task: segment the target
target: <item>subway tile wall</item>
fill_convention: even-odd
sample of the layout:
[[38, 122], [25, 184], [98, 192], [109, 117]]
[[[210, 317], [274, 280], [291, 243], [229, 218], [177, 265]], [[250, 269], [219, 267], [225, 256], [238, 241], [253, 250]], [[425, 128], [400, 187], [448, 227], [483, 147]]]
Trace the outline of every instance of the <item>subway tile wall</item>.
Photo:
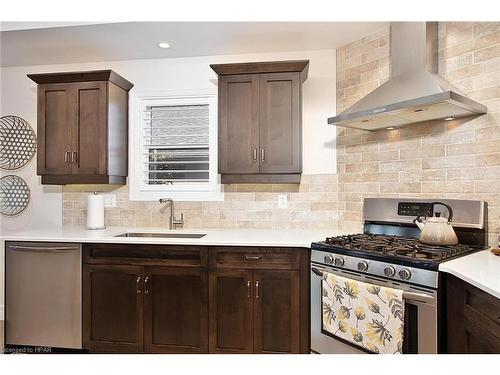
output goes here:
[[[318, 228], [323, 229], [336, 228], [338, 219], [337, 175], [303, 175], [301, 185], [293, 184], [289, 185], [259, 184], [225, 185], [225, 200], [220, 202], [175, 202], [176, 216], [184, 213], [184, 228], [216, 227], [227, 228], [278, 228], [283, 229]], [[70, 185], [63, 188], [63, 220], [65, 225], [84, 225], [86, 221], [86, 197], [90, 191], [110, 192], [117, 195], [117, 208], [106, 208], [105, 217], [107, 226], [141, 226], [168, 227], [169, 209], [163, 209], [158, 202], [129, 202], [128, 188], [124, 186], [117, 189], [113, 186], [99, 185]], [[278, 209], [278, 197], [281, 193], [288, 196], [287, 209]]]
[[[398, 197], [482, 199], [488, 202], [490, 243], [496, 243], [500, 229], [500, 23], [449, 22], [439, 24], [440, 48], [440, 74], [464, 93], [488, 106], [488, 114], [474, 119], [435, 122], [408, 126], [400, 129], [369, 132], [338, 128], [337, 141], [338, 175], [304, 175], [300, 185], [225, 185], [225, 202], [177, 202], [177, 211], [184, 212], [186, 227], [277, 228], [337, 228], [353, 231], [361, 230], [362, 200], [366, 197]], [[342, 111], [387, 80], [390, 73], [390, 30], [386, 28], [376, 33], [339, 48], [337, 52], [337, 112]], [[106, 225], [145, 226], [166, 226], [168, 213], [162, 211], [157, 203], [129, 202], [127, 186], [114, 191], [118, 198], [117, 208], [106, 209]], [[90, 191], [112, 189], [104, 186], [66, 186], [63, 191], [63, 216], [65, 224], [85, 224], [86, 196]], [[277, 209], [277, 194], [288, 194], [288, 209]]]

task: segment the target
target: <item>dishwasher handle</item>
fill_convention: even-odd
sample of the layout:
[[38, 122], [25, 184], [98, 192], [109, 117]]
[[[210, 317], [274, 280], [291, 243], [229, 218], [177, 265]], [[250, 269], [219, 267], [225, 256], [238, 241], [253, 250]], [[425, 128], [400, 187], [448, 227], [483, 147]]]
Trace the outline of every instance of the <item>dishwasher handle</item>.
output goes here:
[[55, 253], [73, 251], [78, 250], [80, 249], [76, 246], [52, 246], [48, 247], [36, 246], [14, 245], [8, 245], [8, 249], [17, 251], [28, 252], [48, 252]]

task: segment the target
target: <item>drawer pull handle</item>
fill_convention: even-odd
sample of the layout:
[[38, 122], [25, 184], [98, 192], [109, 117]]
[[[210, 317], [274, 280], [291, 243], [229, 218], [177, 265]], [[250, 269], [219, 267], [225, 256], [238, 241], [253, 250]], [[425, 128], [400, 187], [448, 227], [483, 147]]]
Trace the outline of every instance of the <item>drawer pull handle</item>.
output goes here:
[[140, 285], [141, 281], [141, 277], [139, 275], [136, 280], [136, 292], [137, 294], [141, 294], [141, 289]]
[[248, 280], [247, 283], [247, 298], [251, 298], [251, 281]]
[[246, 255], [245, 253], [244, 258], [246, 260], [258, 260], [262, 259], [262, 256], [258, 256]]
[[260, 297], [259, 291], [260, 281], [256, 281], [255, 284], [255, 289], [256, 287], [255, 294], [255, 298], [257, 299], [261, 298]]
[[146, 295], [150, 293], [149, 286], [149, 282], [150, 278], [149, 277], [145, 277], [144, 284], [144, 292]]

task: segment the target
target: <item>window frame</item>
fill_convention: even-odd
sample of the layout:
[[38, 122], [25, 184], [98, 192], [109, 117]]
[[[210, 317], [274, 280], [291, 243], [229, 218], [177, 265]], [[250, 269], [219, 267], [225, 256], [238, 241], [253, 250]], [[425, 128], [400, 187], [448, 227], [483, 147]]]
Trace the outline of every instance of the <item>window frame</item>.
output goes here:
[[[217, 113], [217, 90], [202, 90], [176, 91], [162, 91], [130, 92], [129, 137], [129, 175], [128, 180], [130, 201], [155, 201], [167, 197], [179, 201], [224, 201], [223, 187], [220, 183], [220, 176], [217, 171], [218, 165], [218, 136]], [[208, 105], [209, 111], [209, 182], [182, 183], [182, 185], [149, 185], [144, 182], [144, 152], [146, 148], [143, 135], [144, 119], [143, 115], [145, 108], [152, 105], [164, 106], [173, 105]]]

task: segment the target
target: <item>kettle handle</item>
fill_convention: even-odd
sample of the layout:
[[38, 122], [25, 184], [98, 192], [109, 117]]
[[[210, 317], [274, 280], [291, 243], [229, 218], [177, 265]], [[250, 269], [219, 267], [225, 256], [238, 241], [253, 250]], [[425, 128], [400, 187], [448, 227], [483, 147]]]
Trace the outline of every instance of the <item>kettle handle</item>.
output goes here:
[[427, 205], [425, 212], [426, 212], [425, 216], [425, 220], [427, 217], [427, 213], [429, 209], [429, 208], [433, 208], [436, 204], [442, 205], [446, 207], [449, 213], [448, 222], [451, 222], [453, 217], [453, 212], [452, 208], [448, 205], [442, 202], [432, 202]]

